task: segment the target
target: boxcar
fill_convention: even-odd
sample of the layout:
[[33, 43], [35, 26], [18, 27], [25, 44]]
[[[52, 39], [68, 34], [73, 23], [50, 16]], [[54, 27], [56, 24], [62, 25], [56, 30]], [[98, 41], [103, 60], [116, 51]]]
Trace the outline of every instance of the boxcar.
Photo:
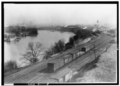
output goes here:
[[48, 64], [47, 62], [47, 68], [48, 72], [54, 72], [58, 69], [62, 67], [64, 64], [64, 60], [62, 59], [56, 59], [52, 61], [51, 60]]

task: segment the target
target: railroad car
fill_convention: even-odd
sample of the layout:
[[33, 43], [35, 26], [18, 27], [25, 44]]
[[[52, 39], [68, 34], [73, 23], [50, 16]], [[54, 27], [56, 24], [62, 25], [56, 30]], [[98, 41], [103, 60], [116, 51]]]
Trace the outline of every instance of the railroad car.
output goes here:
[[80, 55], [84, 53], [84, 52], [79, 51], [78, 53], [78, 51], [74, 54], [70, 53], [66, 55], [63, 57], [57, 58], [49, 62], [48, 61], [47, 68], [48, 72], [54, 72], [58, 69], [64, 66], [65, 64], [69, 63], [80, 56]]
[[47, 71], [50, 72], [54, 72], [58, 69], [62, 67], [64, 64], [64, 60], [62, 59], [57, 59], [59, 58], [55, 59], [47, 63]]
[[66, 55], [60, 59], [64, 59], [65, 64], [70, 62], [71, 60], [72, 62], [72, 58], [73, 58], [71, 54], [68, 54]]
[[80, 51], [78, 52], [79, 56], [80, 56], [85, 53], [84, 51]]
[[68, 63], [72, 61], [73, 59], [73, 55], [72, 54], [68, 54], [63, 57], [57, 58], [47, 63], [47, 68], [48, 72], [55, 72], [55, 71], [63, 66]]
[[71, 54], [73, 55], [73, 59], [75, 59], [77, 57], [76, 53]]
[[49, 62], [48, 61], [47, 68], [48, 72], [54, 72], [58, 69], [62, 67], [66, 64], [69, 63], [75, 59], [78, 58], [86, 52], [93, 48], [95, 46], [91, 45], [87, 45], [85, 46], [80, 49], [74, 50], [68, 53], [65, 53], [67, 54], [62, 57], [57, 58]]

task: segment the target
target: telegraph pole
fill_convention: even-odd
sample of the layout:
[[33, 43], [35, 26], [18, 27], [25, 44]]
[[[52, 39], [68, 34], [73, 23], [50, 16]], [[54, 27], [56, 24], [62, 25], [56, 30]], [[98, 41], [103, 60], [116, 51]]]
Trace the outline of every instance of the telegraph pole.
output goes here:
[[95, 42], [93, 45], [94, 51], [93, 49], [94, 53], [95, 59], [96, 57], [96, 53], [95, 46]]

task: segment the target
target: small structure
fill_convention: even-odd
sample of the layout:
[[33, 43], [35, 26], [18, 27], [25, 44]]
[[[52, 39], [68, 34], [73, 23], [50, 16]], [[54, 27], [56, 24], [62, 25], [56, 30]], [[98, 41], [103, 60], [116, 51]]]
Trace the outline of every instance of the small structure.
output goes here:
[[57, 82], [65, 82], [69, 81], [72, 77], [72, 70], [69, 68], [65, 68], [61, 70], [55, 74], [52, 75], [51, 78], [57, 80], [59, 81]]

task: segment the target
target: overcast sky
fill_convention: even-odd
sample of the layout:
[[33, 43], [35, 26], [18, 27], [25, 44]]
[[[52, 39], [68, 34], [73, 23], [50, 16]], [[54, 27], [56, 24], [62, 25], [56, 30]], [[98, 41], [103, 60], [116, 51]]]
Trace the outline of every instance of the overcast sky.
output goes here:
[[33, 25], [37, 26], [46, 25], [61, 25], [78, 24], [95, 24], [98, 19], [101, 24], [108, 24], [114, 26], [112, 27], [116, 27], [116, 19], [117, 15], [116, 8], [117, 6], [114, 4], [5, 4], [4, 6], [5, 14], [4, 12], [5, 20], [5, 26], [20, 24], [21, 25]]

